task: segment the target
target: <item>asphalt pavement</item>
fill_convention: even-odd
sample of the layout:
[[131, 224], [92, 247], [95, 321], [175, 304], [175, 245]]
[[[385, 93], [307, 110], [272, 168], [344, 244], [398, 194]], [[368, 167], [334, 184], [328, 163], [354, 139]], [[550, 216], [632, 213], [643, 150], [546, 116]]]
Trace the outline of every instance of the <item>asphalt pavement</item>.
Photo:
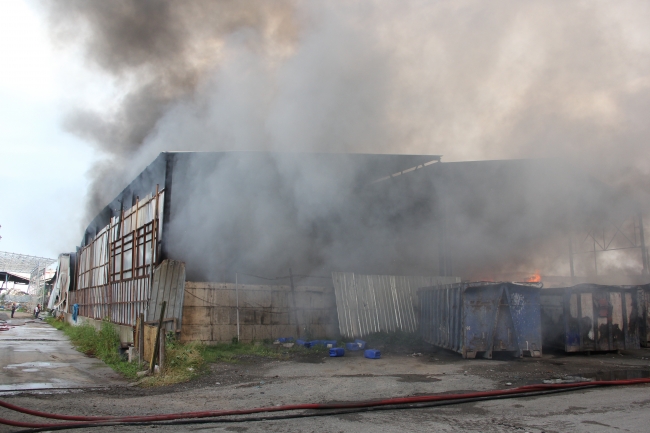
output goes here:
[[[0, 398], [23, 407], [62, 414], [99, 415], [139, 415], [222, 409], [236, 409], [313, 402], [351, 401], [430, 394], [458, 393], [503, 388], [506, 380], [517, 386], [538, 378], [563, 377], [565, 373], [584, 373], [581, 368], [602, 373], [645, 373], [650, 351], [645, 350], [622, 354], [613, 353], [588, 356], [545, 355], [542, 359], [512, 360], [464, 360], [453, 354], [441, 352], [424, 356], [388, 355], [379, 360], [367, 360], [361, 357], [327, 358], [313, 362], [268, 360], [263, 363], [218, 364], [213, 367], [214, 372], [190, 383], [156, 389], [126, 386], [124, 381], [100, 361], [77, 352], [61, 332], [40, 321], [17, 319], [9, 331], [0, 331]], [[323, 417], [239, 422], [154, 426], [157, 432], [198, 431], [234, 432], [417, 432], [424, 431], [447, 432], [650, 432], [650, 384], [623, 387], [597, 388], [552, 395], [476, 402], [442, 407], [340, 414]], [[141, 432], [144, 426], [123, 426], [81, 428], [78, 432], [118, 431], [123, 432]], [[0, 415], [11, 419], [34, 422], [36, 418], [2, 409]], [[243, 376], [240, 380], [228, 379], [227, 373], [236, 377]], [[16, 431], [5, 426], [0, 426], [0, 431]]]
[[120, 376], [98, 359], [89, 357], [75, 350], [66, 336], [43, 321], [22, 314], [22, 318], [6, 319], [9, 330], [0, 332], [0, 395], [22, 390], [41, 390], [83, 388], [93, 388], [126, 383]]

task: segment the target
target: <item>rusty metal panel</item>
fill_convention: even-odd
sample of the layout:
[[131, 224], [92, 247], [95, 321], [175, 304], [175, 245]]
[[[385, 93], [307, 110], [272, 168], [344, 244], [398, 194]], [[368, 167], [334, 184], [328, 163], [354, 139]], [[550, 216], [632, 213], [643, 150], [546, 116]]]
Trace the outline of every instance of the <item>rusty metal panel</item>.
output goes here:
[[650, 284], [639, 286], [637, 292], [639, 321], [639, 327], [640, 345], [643, 347], [650, 347]]
[[69, 305], [79, 304], [79, 315], [100, 320], [107, 319], [113, 323], [133, 326], [139, 314], [145, 312], [148, 306], [152, 269], [158, 260], [158, 242], [161, 232], [160, 215], [164, 199], [164, 189], [137, 201], [134, 206], [123, 211], [120, 216], [113, 217], [108, 225], [98, 232], [92, 241], [79, 250], [76, 269], [76, 290], [69, 292]]
[[581, 284], [572, 287], [542, 290], [541, 295], [542, 316], [545, 345], [562, 348], [567, 352], [607, 351], [640, 348], [641, 315], [639, 309], [638, 290], [634, 288], [619, 286], [609, 286], [590, 284]]
[[459, 277], [429, 277], [378, 275], [368, 275], [333, 272], [332, 277], [334, 285], [340, 332], [342, 336], [350, 338], [359, 338], [375, 332], [394, 332], [398, 330], [406, 332], [415, 332], [418, 328], [418, 322], [416, 313], [417, 301], [416, 291], [420, 287], [458, 282]]
[[458, 352], [465, 358], [474, 358], [481, 352], [485, 358], [491, 358], [494, 351], [512, 352], [517, 356], [527, 355], [540, 358], [542, 351], [542, 341], [539, 296], [540, 286], [531, 284], [503, 283], [464, 283], [420, 288], [418, 292], [420, 303], [420, 329], [423, 339], [431, 344]]
[[177, 331], [181, 328], [185, 286], [185, 263], [173, 260], [164, 260], [161, 264], [154, 269], [153, 281], [146, 319], [147, 322], [152, 322], [159, 319], [161, 309], [163, 301], [167, 301], [166, 314], [165, 319], [174, 319], [171, 321], [166, 322], [166, 329]]

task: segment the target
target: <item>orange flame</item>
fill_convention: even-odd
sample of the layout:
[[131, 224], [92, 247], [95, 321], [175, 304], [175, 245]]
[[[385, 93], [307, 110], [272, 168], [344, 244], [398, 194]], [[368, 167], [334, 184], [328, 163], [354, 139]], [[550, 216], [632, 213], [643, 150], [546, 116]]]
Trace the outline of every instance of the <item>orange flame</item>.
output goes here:
[[541, 282], [541, 276], [539, 271], [535, 271], [535, 273], [530, 277], [524, 280], [526, 282], [533, 282], [531, 283]]

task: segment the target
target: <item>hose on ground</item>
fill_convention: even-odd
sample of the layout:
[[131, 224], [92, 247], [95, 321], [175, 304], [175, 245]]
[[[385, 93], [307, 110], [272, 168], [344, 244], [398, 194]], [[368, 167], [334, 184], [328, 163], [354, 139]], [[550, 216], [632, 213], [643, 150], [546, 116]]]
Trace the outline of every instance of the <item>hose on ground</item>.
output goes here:
[[70, 427], [43, 428], [22, 430], [15, 433], [31, 433], [91, 427], [128, 426], [169, 426], [195, 424], [216, 424], [271, 421], [304, 418], [309, 418], [350, 414], [375, 411], [389, 411], [411, 409], [421, 409], [442, 406], [501, 399], [532, 397], [592, 388], [588, 386], [579, 388], [538, 391], [527, 393], [498, 396], [462, 399], [446, 401], [441, 401], [403, 405], [397, 405], [379, 406], [349, 409], [315, 411], [269, 416], [226, 418], [206, 418], [182, 419], [163, 422], [102, 422], [89, 424], [84, 423]]
[[[519, 396], [523, 397], [528, 396], [532, 393], [543, 393], [553, 391], [581, 389], [599, 386], [611, 386], [632, 385], [650, 383], [650, 378], [609, 381], [579, 382], [559, 384], [541, 384], [529, 385], [511, 389], [506, 389], [459, 394], [443, 394], [408, 397], [400, 397], [377, 400], [342, 403], [324, 403], [300, 404], [230, 410], [220, 410], [139, 416], [74, 416], [43, 412], [25, 408], [0, 400], [0, 406], [18, 412], [38, 417], [75, 422], [57, 423], [37, 423], [16, 421], [0, 418], [0, 424], [36, 429], [55, 429], [138, 423], [147, 423], [186, 420], [196, 422], [200, 419], [239, 415], [305, 410], [327, 411], [338, 410], [353, 410], [382, 407], [411, 408], [418, 404], [449, 402], [455, 401], [459, 403], [475, 399], [489, 399]], [[307, 416], [319, 416], [315, 414], [297, 414]], [[244, 421], [240, 418], [232, 421], [239, 422]], [[291, 415], [287, 417], [297, 417]]]

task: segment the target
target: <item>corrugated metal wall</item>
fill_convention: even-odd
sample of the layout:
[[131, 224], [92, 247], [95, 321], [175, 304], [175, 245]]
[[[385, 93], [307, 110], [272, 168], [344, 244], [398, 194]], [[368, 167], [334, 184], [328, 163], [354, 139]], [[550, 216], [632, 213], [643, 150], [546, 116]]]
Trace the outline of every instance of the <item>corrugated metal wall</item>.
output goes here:
[[429, 277], [378, 275], [363, 275], [351, 273], [343, 273], [333, 272], [332, 277], [334, 283], [340, 332], [342, 336], [350, 338], [359, 338], [375, 332], [394, 332], [398, 330], [406, 332], [415, 332], [418, 328], [418, 319], [416, 314], [417, 302], [416, 290], [421, 287], [460, 282], [459, 277]]
[[102, 320], [107, 319], [113, 323], [133, 326], [138, 315], [146, 310], [149, 301], [152, 270], [158, 260], [158, 242], [161, 236], [162, 223], [161, 218], [164, 201], [164, 189], [137, 201], [133, 207], [124, 210], [120, 216], [112, 218], [110, 224], [102, 229], [89, 244], [83, 247], [78, 254], [77, 279], [76, 290], [69, 292], [69, 305], [79, 304], [79, 316]]

